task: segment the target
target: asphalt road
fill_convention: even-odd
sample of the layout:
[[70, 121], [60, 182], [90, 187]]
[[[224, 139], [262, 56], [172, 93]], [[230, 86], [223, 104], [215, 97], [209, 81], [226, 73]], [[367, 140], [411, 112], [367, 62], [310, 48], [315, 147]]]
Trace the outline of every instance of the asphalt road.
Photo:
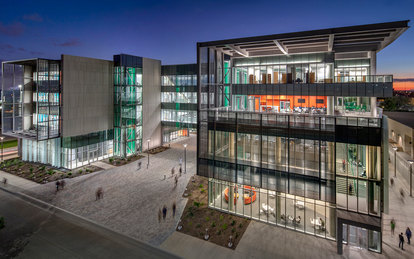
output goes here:
[[43, 209], [1, 189], [0, 190], [0, 215], [5, 218], [5, 227], [0, 232], [0, 258], [8, 258], [12, 257], [23, 258], [178, 258], [175, 256], [157, 248], [124, 236], [75, 216], [55, 209]]

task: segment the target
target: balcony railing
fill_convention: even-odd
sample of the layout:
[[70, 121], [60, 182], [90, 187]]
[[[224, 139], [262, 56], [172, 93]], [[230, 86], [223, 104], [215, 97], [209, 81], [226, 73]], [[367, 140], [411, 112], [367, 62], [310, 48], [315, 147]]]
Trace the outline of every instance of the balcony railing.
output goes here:
[[311, 73], [306, 73], [299, 76], [297, 74], [295, 79], [291, 74], [281, 74], [276, 77], [271, 74], [260, 74], [259, 79], [254, 75], [245, 75], [233, 77], [232, 83], [235, 84], [318, 84], [347, 83], [393, 83], [393, 75], [372, 75], [350, 76], [337, 76], [325, 78], [315, 78], [314, 74], [313, 72], [313, 76], [310, 76]]
[[[232, 124], [241, 124], [255, 126], [266, 126], [284, 128], [291, 128], [310, 129], [317, 130], [334, 131], [336, 125], [349, 126], [372, 127], [378, 128], [381, 127], [381, 118], [355, 117], [324, 115], [301, 114], [289, 113], [288, 114], [282, 113], [251, 112], [245, 111], [234, 111], [221, 108], [211, 109], [205, 110], [208, 114], [208, 120], [213, 121]], [[202, 121], [207, 119], [200, 111], [200, 120]]]

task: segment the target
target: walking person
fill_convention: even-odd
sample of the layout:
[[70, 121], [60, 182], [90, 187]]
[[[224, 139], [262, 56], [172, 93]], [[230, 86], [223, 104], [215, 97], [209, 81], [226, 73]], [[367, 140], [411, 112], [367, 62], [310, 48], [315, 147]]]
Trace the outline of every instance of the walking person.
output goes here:
[[172, 176], [170, 177], [173, 177], [175, 172], [175, 168], [173, 167], [171, 170], [171, 174]]
[[167, 209], [166, 205], [164, 205], [162, 211], [163, 217], [164, 222], [167, 214]]
[[178, 175], [176, 175], [175, 178], [175, 184], [174, 188], [176, 188], [178, 183]]
[[142, 162], [138, 162], [137, 165], [137, 171], [141, 169], [141, 166]]
[[353, 187], [351, 182], [349, 185], [349, 194], [350, 196], [353, 190]]
[[404, 244], [404, 240], [403, 233], [399, 234], [399, 249], [400, 247], [403, 251], [404, 250], [403, 246]]
[[172, 206], [173, 215], [173, 219], [175, 216], [176, 208], [176, 204], [175, 200]]
[[7, 178], [4, 177], [2, 183], [3, 181], [3, 185], [6, 186], [7, 184]]
[[395, 226], [395, 222], [394, 218], [393, 218], [390, 223], [391, 229], [391, 234], [394, 235]]
[[342, 164], [343, 172], [347, 171], [346, 170], [346, 163], [344, 159], [342, 160]]
[[412, 235], [412, 233], [409, 227], [407, 227], [405, 234], [406, 234], [407, 240], [407, 244], [410, 244], [410, 240]]
[[60, 187], [60, 181], [58, 181], [60, 180], [56, 181], [56, 192], [58, 192]]
[[181, 178], [182, 174], [182, 167], [180, 165], [179, 171], [179, 175]]
[[182, 157], [180, 157], [179, 161], [179, 165], [181, 168], [182, 164]]
[[103, 189], [104, 188], [100, 187], [96, 190], [96, 200], [102, 199], [103, 197]]

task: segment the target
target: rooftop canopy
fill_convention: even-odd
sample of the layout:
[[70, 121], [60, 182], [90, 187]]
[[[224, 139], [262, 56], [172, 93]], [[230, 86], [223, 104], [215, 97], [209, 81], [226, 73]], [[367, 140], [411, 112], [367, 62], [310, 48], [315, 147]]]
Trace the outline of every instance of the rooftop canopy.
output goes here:
[[409, 28], [408, 24], [409, 20], [401, 21], [363, 25], [344, 27], [316, 30], [251, 37], [205, 42], [198, 43], [198, 47], [211, 47], [220, 50], [233, 57], [251, 57], [260, 56], [283, 55], [307, 53], [320, 52], [333, 52], [337, 53], [346, 52], [379, 51], [391, 43], [400, 36], [403, 32]]

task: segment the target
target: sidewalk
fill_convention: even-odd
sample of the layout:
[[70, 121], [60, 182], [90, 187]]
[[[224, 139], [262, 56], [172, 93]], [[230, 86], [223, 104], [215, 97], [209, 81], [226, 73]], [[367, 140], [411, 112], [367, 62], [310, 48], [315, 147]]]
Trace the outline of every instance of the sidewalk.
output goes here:
[[3, 188], [4, 187], [10, 188], [14, 190], [29, 190], [37, 187], [41, 185], [35, 182], [26, 179], [21, 177], [16, 176], [12, 174], [2, 171], [0, 171], [0, 180], [3, 181], [3, 177], [7, 179], [7, 184], [5, 187], [2, 182], [1, 184]]

